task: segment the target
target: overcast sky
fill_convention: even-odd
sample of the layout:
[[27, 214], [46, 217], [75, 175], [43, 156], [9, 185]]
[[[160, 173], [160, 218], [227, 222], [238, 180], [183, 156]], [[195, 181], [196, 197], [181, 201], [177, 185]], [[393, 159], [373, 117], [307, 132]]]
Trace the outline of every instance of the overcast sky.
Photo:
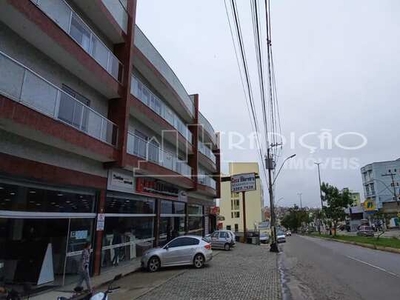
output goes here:
[[[340, 188], [348, 187], [363, 194], [360, 167], [375, 161], [392, 160], [400, 157], [400, 100], [400, 0], [340, 0], [332, 1], [310, 0], [272, 0], [272, 37], [282, 129], [282, 133], [288, 142], [284, 147], [280, 162], [287, 156], [296, 153], [296, 158], [282, 170], [276, 185], [276, 200], [283, 198], [278, 205], [292, 205], [299, 202], [298, 193], [302, 193], [303, 206], [319, 206], [318, 174], [312, 161], [321, 161], [321, 179]], [[169, 0], [138, 0], [137, 23], [175, 72], [189, 93], [198, 93], [200, 97], [200, 109], [218, 132], [237, 132], [247, 136], [253, 131], [241, 82], [223, 0]], [[239, 10], [256, 101], [260, 102], [257, 91], [258, 86], [249, 0], [238, 0]], [[251, 149], [249, 139], [242, 143], [243, 149], [231, 149], [227, 133], [222, 138], [223, 161], [258, 161], [257, 149]], [[333, 141], [329, 147], [329, 134], [322, 146], [318, 135], [328, 129]], [[352, 150], [344, 149], [340, 145], [359, 149]], [[300, 137], [308, 133], [301, 142]], [[226, 162], [222, 170], [227, 171]], [[291, 135], [295, 142], [290, 144]], [[366, 137], [366, 145], [361, 147]]]

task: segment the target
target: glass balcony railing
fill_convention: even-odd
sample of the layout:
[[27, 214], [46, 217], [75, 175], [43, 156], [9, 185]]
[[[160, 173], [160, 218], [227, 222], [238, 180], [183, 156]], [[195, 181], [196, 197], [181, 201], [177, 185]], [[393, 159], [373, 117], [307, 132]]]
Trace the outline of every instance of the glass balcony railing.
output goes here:
[[170, 152], [162, 150], [159, 145], [155, 142], [151, 140], [146, 140], [138, 136], [133, 133], [128, 133], [128, 137], [127, 150], [128, 153], [139, 157], [146, 161], [152, 162], [157, 164], [163, 167], [178, 173], [190, 179], [191, 179], [192, 168], [184, 162], [179, 159], [176, 155]]
[[214, 129], [208, 120], [199, 112], [199, 124], [203, 125], [204, 129], [204, 130], [208, 132], [214, 144], [215, 143], [216, 143], [215, 131]]
[[207, 175], [206, 175], [203, 174], [198, 176], [198, 182], [203, 185], [210, 187], [213, 189], [216, 189], [216, 181], [214, 179]]
[[216, 157], [210, 148], [208, 148], [205, 144], [200, 141], [198, 141], [198, 146], [200, 153], [204, 154], [206, 156], [215, 164], [216, 164]]
[[89, 107], [79, 101], [20, 63], [2, 52], [0, 52], [0, 93], [35, 110], [67, 124], [99, 140], [115, 146], [117, 137], [118, 129], [116, 125]]
[[116, 21], [118, 23], [125, 33], [127, 33], [128, 19], [127, 4], [127, 0], [102, 0], [103, 3], [107, 8]]
[[134, 44], [161, 74], [175, 91], [181, 99], [189, 112], [190, 116], [193, 117], [195, 109], [194, 108], [194, 103], [188, 94], [181, 82], [167, 63], [157, 50], [151, 43], [137, 25], [135, 28]]
[[138, 79], [134, 76], [132, 76], [131, 89], [131, 94], [137, 98], [143, 103], [150, 108], [161, 117], [165, 120], [171, 125], [190, 143], [192, 143], [192, 134], [182, 120], [158, 97], [153, 93]]
[[68, 4], [63, 0], [30, 0], [61, 28], [92, 57], [111, 75], [120, 82], [122, 81], [122, 71], [123, 67], [119, 60], [115, 56], [93, 32], [90, 28]]

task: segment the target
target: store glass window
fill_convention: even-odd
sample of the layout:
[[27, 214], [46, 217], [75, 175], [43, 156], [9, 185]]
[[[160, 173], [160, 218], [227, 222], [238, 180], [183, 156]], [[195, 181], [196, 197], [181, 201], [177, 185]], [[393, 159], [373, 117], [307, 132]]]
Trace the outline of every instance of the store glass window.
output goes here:
[[185, 203], [179, 202], [175, 202], [173, 203], [174, 209], [174, 213], [177, 214], [185, 214]]
[[37, 212], [59, 212], [82, 213], [92, 213], [94, 210], [94, 206], [95, 198], [94, 194], [88, 194], [84, 192], [75, 192], [53, 189], [38, 188], [33, 185], [28, 186], [8, 184], [2, 183], [0, 180], [0, 210], [24, 211]]
[[173, 203], [172, 201], [162, 200], [161, 201], [161, 214], [172, 214], [173, 212]]
[[136, 214], [155, 214], [155, 201], [153, 198], [139, 197], [131, 198], [126, 196], [112, 195], [108, 195], [106, 199], [106, 204], [105, 213], [113, 213]]
[[188, 219], [188, 229], [190, 234], [201, 235], [202, 235], [203, 229], [203, 217], [197, 216], [189, 216]]
[[188, 205], [188, 214], [191, 215], [203, 215], [203, 206], [199, 205], [195, 205], [191, 204], [192, 205]]
[[159, 232], [159, 246], [162, 246], [174, 238], [185, 234], [185, 217], [181, 216], [183, 217], [161, 217], [160, 219]]
[[154, 221], [154, 217], [107, 217], [106, 215], [103, 239], [102, 256], [101, 266], [106, 267], [115, 266], [121, 263], [129, 261], [137, 257], [142, 256], [145, 251], [153, 247]]

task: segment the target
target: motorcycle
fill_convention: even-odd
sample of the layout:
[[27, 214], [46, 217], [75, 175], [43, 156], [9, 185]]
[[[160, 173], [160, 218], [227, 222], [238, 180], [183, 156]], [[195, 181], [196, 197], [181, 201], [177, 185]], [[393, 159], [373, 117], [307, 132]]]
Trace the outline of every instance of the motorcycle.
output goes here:
[[90, 293], [90, 292], [85, 291], [84, 292], [82, 287], [78, 287], [74, 289], [74, 294], [69, 298], [64, 297], [62, 296], [57, 298], [57, 300], [108, 300], [108, 295], [121, 287], [118, 286], [113, 288], [113, 283], [118, 280], [122, 277], [122, 273], [116, 276], [114, 278], [108, 286], [107, 290], [103, 292], [99, 292], [95, 294]]

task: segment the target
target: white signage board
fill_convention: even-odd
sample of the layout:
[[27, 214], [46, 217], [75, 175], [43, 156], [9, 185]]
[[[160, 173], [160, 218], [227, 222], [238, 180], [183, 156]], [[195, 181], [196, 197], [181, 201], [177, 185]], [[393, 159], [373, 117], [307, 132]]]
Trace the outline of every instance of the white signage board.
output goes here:
[[119, 191], [121, 192], [134, 193], [135, 187], [133, 175], [132, 173], [121, 170], [116, 171], [114, 170], [110, 170], [108, 176], [108, 190]]
[[256, 182], [255, 173], [245, 173], [241, 174], [233, 175], [231, 177], [231, 192], [240, 193], [238, 192], [252, 191], [256, 190]]
[[102, 231], [104, 230], [105, 220], [105, 214], [99, 213], [97, 218], [97, 222], [96, 231]]

